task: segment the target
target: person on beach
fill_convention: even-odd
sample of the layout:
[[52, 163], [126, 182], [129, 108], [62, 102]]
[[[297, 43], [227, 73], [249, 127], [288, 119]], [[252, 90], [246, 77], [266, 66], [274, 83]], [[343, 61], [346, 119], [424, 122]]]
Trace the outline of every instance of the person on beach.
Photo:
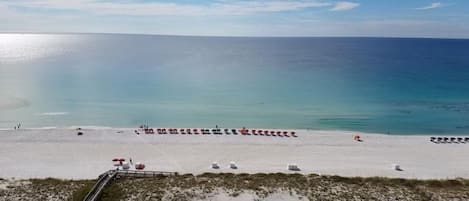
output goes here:
[[133, 165], [132, 158], [129, 158], [129, 161], [131, 165]]

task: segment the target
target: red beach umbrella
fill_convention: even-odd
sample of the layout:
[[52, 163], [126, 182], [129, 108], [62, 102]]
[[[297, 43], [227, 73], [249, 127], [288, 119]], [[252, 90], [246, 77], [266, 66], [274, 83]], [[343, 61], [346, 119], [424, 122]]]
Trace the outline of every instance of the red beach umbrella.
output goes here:
[[117, 158], [112, 159], [113, 162], [116, 162], [120, 160]]
[[120, 159], [117, 160], [120, 161], [122, 162], [126, 160], [124, 158], [120, 158]]

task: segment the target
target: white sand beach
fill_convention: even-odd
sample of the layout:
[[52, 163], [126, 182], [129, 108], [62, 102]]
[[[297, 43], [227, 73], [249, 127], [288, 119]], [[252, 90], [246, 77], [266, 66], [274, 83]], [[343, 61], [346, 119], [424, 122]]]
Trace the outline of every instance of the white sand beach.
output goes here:
[[[357, 132], [296, 130], [298, 137], [249, 136], [237, 135], [184, 135], [134, 134], [134, 129], [100, 128], [84, 128], [80, 137], [74, 128], [51, 128], [43, 129], [0, 130], [0, 178], [43, 178], [48, 177], [82, 179], [96, 178], [100, 174], [114, 167], [111, 160], [116, 157], [131, 158], [135, 162], [140, 161], [146, 165], [145, 170], [174, 171], [181, 173], [225, 172], [244, 173], [293, 172], [286, 169], [288, 163], [296, 163], [301, 170], [297, 173], [311, 173], [347, 176], [374, 176], [427, 179], [452, 178], [458, 177], [469, 178], [469, 143], [453, 143], [437, 144], [429, 141], [430, 136], [404, 136], [360, 133], [363, 142], [354, 141], [352, 136]], [[214, 160], [218, 162], [220, 169], [211, 169], [211, 164]], [[236, 162], [238, 169], [229, 169], [230, 160]], [[392, 168], [392, 164], [399, 164], [403, 171], [397, 171]]]

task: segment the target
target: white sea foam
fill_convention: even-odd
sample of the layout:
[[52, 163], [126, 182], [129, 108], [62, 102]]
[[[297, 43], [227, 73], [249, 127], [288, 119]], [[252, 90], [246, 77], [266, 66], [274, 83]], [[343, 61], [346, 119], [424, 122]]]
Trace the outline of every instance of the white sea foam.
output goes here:
[[37, 115], [46, 116], [56, 116], [63, 115], [67, 115], [70, 113], [66, 112], [43, 112], [45, 113], [40, 113]]
[[71, 126], [67, 128], [72, 129], [76, 129], [78, 128], [92, 130], [104, 130], [115, 129], [115, 128], [103, 126], [97, 126], [87, 125], [89, 126], [83, 125], [85, 126]]

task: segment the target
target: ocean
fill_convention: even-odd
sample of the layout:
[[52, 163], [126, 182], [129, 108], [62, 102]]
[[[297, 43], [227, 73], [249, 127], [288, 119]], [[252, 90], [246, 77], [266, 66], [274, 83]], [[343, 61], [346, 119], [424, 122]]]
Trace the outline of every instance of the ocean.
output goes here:
[[55, 127], [82, 126], [135, 127], [142, 124], [159, 127], [230, 127], [285, 128], [329, 130], [344, 130], [398, 134], [469, 134], [469, 40], [455, 39], [375, 38], [315, 38], [207, 37], [138, 35], [112, 34], [0, 34], [0, 128], [12, 128], [19, 123], [24, 127]]

